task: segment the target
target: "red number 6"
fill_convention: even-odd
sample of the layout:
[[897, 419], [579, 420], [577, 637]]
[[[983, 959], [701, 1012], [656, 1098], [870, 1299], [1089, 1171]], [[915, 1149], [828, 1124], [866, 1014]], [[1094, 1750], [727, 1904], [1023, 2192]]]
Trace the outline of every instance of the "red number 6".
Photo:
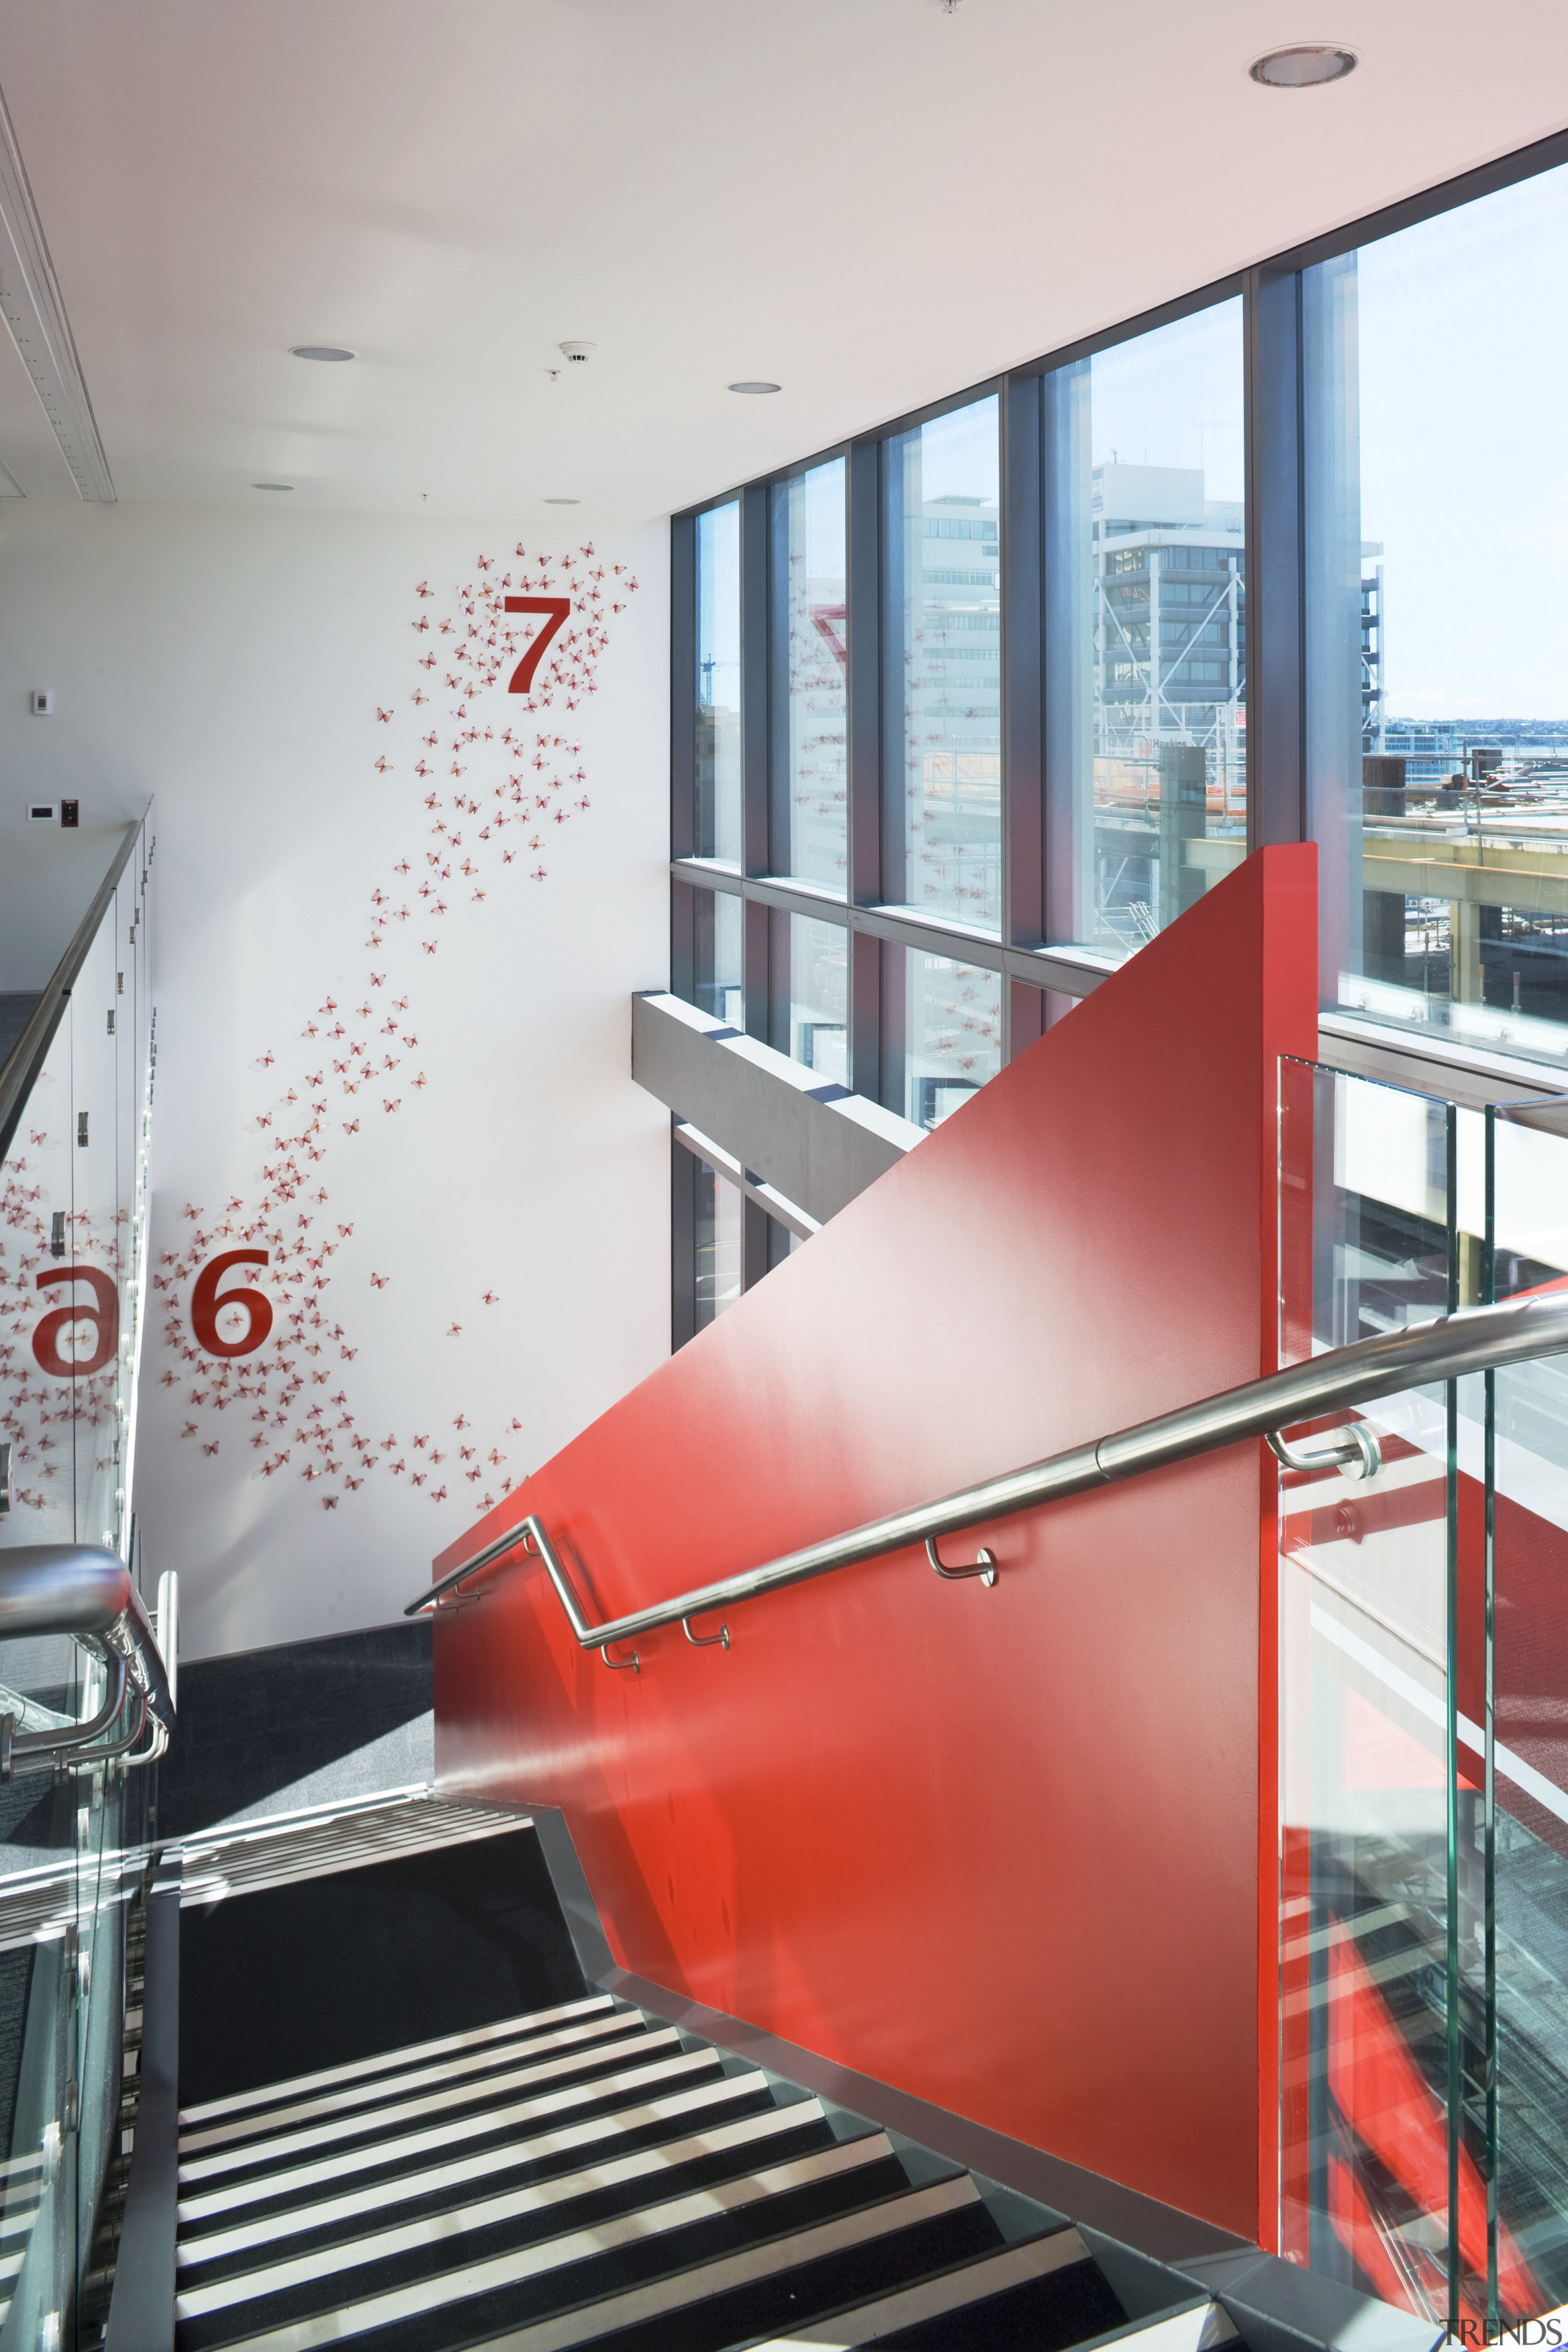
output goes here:
[[[274, 1314], [270, 1301], [257, 1289], [241, 1288], [217, 1295], [219, 1278], [234, 1265], [268, 1265], [270, 1255], [266, 1250], [242, 1249], [218, 1255], [203, 1269], [193, 1289], [190, 1310], [193, 1331], [199, 1345], [206, 1351], [225, 1359], [243, 1355], [258, 1349], [268, 1336]], [[227, 1342], [219, 1336], [216, 1318], [220, 1308], [231, 1306], [242, 1307], [247, 1316], [247, 1328], [242, 1339]]]
[[[79, 1265], [57, 1267], [38, 1274], [36, 1284], [41, 1288], [61, 1283], [88, 1285], [92, 1290], [95, 1303], [92, 1307], [71, 1305], [56, 1307], [42, 1318], [32, 1338], [33, 1355], [44, 1371], [53, 1376], [69, 1378], [97, 1371], [113, 1357], [119, 1339], [119, 1301], [113, 1281], [100, 1269]], [[93, 1321], [97, 1338], [90, 1356], [67, 1360], [58, 1351], [59, 1334], [86, 1316]]]

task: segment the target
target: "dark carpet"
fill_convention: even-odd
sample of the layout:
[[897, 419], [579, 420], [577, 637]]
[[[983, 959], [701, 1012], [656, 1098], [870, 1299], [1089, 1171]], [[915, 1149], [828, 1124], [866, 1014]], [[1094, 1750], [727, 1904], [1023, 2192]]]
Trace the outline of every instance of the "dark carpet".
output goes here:
[[431, 1623], [424, 1620], [181, 1664], [178, 1732], [159, 1769], [157, 1834], [163, 1839], [181, 1838], [239, 1813], [427, 1711], [432, 1705]]
[[532, 1829], [184, 1910], [180, 1920], [180, 2100], [188, 2105], [577, 1998], [586, 1988]]

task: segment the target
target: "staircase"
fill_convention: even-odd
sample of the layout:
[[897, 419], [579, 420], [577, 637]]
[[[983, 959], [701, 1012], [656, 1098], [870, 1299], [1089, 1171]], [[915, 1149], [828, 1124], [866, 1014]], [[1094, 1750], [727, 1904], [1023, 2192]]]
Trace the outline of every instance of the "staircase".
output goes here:
[[390, 2352], [491, 2345], [543, 2352], [608, 2341], [626, 2352], [719, 2352], [719, 2347], [899, 2346], [1051, 2352], [1114, 2336], [1168, 2352], [1205, 2352], [1237, 2334], [1223, 2311], [1177, 2273], [1090, 2239], [1026, 2201], [604, 1993], [191, 2106], [180, 2113], [176, 2310], [177, 2352], [236, 2346], [296, 2352], [348, 2339]]

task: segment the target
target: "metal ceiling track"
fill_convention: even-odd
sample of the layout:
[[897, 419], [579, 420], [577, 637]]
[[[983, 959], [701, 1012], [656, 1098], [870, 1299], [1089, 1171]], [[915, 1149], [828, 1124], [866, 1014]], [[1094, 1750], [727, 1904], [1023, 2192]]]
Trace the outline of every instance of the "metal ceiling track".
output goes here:
[[7, 107], [0, 92], [0, 218], [5, 234], [0, 239], [0, 308], [37, 390], [83, 500], [116, 503], [115, 492], [61, 294]]

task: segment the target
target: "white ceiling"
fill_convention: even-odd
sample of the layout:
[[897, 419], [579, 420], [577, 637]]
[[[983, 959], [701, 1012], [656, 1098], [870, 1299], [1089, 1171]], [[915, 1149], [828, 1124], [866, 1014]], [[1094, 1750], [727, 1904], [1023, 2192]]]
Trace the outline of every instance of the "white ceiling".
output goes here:
[[[1568, 121], [1568, 9], [1553, 0], [0, 0], [0, 69], [121, 499], [257, 501], [256, 479], [292, 480], [301, 506], [522, 516], [571, 493], [596, 518], [666, 512], [1549, 132]], [[76, 494], [9, 338], [0, 332], [0, 457], [30, 498]], [[1343, 86], [1296, 94], [1259, 89], [1244, 69], [1261, 48], [1331, 37], [1361, 51], [1363, 66]], [[299, 341], [346, 342], [362, 355], [349, 367], [306, 366], [287, 353]], [[549, 381], [563, 337], [595, 341], [595, 359]], [[770, 400], [730, 395], [729, 380], [761, 375], [784, 386]]]

